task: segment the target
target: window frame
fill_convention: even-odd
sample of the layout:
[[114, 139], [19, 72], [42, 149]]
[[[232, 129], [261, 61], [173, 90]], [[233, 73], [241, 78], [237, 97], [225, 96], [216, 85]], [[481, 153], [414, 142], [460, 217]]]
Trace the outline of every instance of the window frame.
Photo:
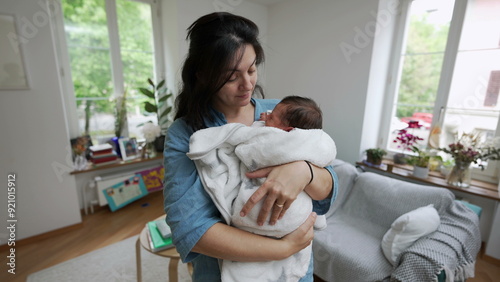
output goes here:
[[[401, 62], [403, 47], [406, 43], [407, 33], [407, 28], [409, 21], [409, 15], [411, 4], [414, 0], [400, 0], [400, 12], [396, 20], [392, 50], [392, 55], [389, 65], [385, 99], [381, 131], [383, 134], [380, 139], [381, 141], [379, 145], [383, 148], [388, 148], [391, 141], [388, 139], [392, 117], [395, 116], [396, 107], [394, 107], [402, 71], [402, 66]], [[433, 117], [431, 128], [437, 125], [443, 127], [444, 118], [440, 116], [447, 107], [451, 85], [463, 27], [470, 0], [455, 0], [454, 7], [444, 54], [443, 62], [433, 112]], [[483, 172], [478, 168], [474, 168], [473, 178], [484, 181], [498, 183], [498, 161], [491, 161]], [[500, 136], [500, 118], [497, 124], [495, 136]], [[397, 153], [388, 149], [389, 155]]]
[[[83, 134], [79, 129], [75, 93], [71, 72], [70, 59], [65, 35], [64, 24], [64, 17], [62, 9], [62, 0], [48, 0], [50, 5], [54, 5], [60, 9], [51, 16], [53, 21], [52, 30], [54, 37], [54, 43], [59, 63], [59, 68], [61, 79], [61, 87], [65, 96], [64, 102], [66, 110], [66, 117], [71, 138], [77, 137]], [[110, 47], [109, 48], [111, 64], [111, 74], [113, 86], [113, 93], [109, 96], [115, 98], [121, 96], [124, 91], [124, 77], [120, 46], [116, 0], [104, 0]], [[150, 5], [151, 10], [154, 62], [154, 67], [153, 72], [154, 76], [153, 81], [160, 81], [166, 78], [164, 47], [163, 46], [161, 8], [159, 0], [126, 0]], [[125, 137], [128, 136], [128, 125], [123, 130]]]

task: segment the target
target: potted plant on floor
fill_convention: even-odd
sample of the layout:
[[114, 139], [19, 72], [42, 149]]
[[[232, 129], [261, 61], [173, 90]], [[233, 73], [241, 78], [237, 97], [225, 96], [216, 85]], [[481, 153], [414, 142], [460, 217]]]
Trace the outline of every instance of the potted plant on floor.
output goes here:
[[379, 148], [372, 148], [366, 150], [367, 158], [366, 162], [369, 164], [376, 166], [380, 166], [382, 162], [383, 156], [387, 154], [388, 153], [384, 150]]

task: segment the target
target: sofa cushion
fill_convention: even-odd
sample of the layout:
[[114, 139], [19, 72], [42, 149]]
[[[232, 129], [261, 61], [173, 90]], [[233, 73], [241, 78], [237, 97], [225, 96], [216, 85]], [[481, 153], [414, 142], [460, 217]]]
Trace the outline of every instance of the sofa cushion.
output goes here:
[[326, 281], [381, 281], [390, 276], [393, 268], [391, 264], [386, 260], [380, 248], [380, 242], [383, 235], [387, 230], [369, 221], [356, 217], [352, 217], [343, 213], [340, 209], [339, 213], [334, 215], [327, 219], [328, 224], [326, 229], [322, 231], [315, 231], [315, 236], [313, 241], [314, 267], [314, 272], [317, 276]]
[[440, 217], [433, 205], [429, 205], [427, 206], [421, 207], [402, 215], [396, 219], [382, 239], [382, 249], [386, 258], [394, 265], [396, 260], [400, 253], [413, 244], [418, 239], [435, 231], [438, 227], [440, 223]]
[[334, 170], [338, 177], [338, 189], [337, 196], [334, 202], [326, 214], [327, 218], [334, 214], [336, 210], [338, 210], [342, 204], [348, 196], [354, 184], [355, 180], [359, 174], [358, 170], [351, 164], [341, 160], [335, 159], [332, 165]]
[[422, 206], [433, 204], [440, 216], [448, 206], [452, 204], [454, 196], [451, 191], [441, 188], [420, 185], [368, 172], [360, 174], [357, 178], [348, 198], [343, 204], [342, 209], [345, 213], [358, 217], [366, 219], [384, 227], [386, 232], [390, 228], [392, 224], [399, 216]]

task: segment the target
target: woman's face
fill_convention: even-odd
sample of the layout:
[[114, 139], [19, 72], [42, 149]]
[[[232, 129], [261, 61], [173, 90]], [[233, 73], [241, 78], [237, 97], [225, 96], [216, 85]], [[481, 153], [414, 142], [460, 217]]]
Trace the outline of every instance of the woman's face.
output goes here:
[[[219, 91], [214, 98], [213, 104], [215, 108], [222, 112], [226, 109], [236, 108], [245, 106], [249, 104], [257, 79], [257, 66], [255, 65], [256, 55], [253, 46], [249, 44], [247, 44], [240, 62], [237, 66], [230, 78]], [[233, 68], [226, 71], [229, 73], [233, 72]], [[236, 66], [236, 63], [232, 64]]]

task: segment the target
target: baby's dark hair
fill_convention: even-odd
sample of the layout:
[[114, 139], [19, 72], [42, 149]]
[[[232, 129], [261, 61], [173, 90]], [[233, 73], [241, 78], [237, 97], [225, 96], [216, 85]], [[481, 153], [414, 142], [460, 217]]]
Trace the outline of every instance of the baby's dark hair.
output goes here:
[[309, 98], [297, 96], [287, 96], [281, 100], [280, 104], [285, 104], [285, 110], [282, 114], [283, 123], [287, 126], [303, 129], [322, 129], [322, 112], [321, 110], [315, 101]]

